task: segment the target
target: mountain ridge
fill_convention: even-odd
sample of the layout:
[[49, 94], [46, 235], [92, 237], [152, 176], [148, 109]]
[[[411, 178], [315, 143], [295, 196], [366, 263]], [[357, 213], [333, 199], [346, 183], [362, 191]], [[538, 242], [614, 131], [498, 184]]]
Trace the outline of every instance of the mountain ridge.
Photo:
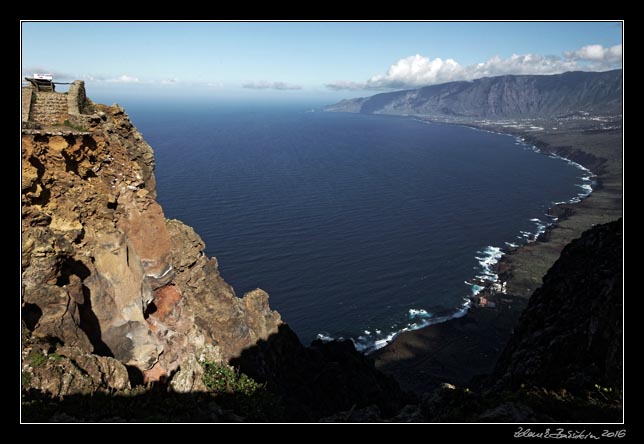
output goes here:
[[457, 81], [405, 90], [382, 93], [367, 97], [345, 100], [326, 107], [324, 111], [339, 112], [351, 112], [371, 114], [413, 115], [454, 118], [485, 118], [496, 119], [500, 118], [557, 117], [577, 113], [602, 114], [620, 114], [622, 105], [622, 69], [601, 72], [575, 71], [552, 75], [507, 75], [482, 78], [470, 81]]

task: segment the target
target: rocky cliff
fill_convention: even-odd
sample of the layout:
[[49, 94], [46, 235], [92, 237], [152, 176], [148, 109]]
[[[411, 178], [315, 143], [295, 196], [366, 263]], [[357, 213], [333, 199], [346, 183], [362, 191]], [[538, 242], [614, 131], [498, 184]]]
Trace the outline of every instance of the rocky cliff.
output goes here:
[[33, 337], [54, 339], [84, 351], [112, 357], [145, 373], [151, 381], [170, 375], [185, 365], [184, 360], [203, 354], [210, 359], [228, 359], [276, 331], [281, 322], [279, 314], [269, 309], [266, 294], [259, 289], [240, 299], [218, 274], [216, 259], [207, 259], [203, 253], [204, 244], [192, 229], [176, 221], [166, 221], [161, 208], [155, 200], [154, 159], [152, 150], [133, 126], [122, 108], [94, 105], [95, 114], [86, 117], [87, 131], [33, 131], [22, 136], [22, 165], [23, 215], [22, 220], [23, 318]]
[[[204, 244], [193, 229], [176, 220], [166, 220], [156, 198], [153, 152], [121, 107], [92, 104], [88, 99], [73, 125], [51, 125], [22, 131], [22, 265], [23, 391], [27, 399], [94, 395], [98, 393], [128, 393], [141, 382], [176, 394], [208, 391], [203, 381], [204, 363], [224, 364], [280, 334], [286, 328], [277, 312], [270, 310], [267, 294], [259, 288], [239, 298], [218, 272], [218, 260], [204, 256]], [[259, 369], [269, 367], [263, 360], [282, 361], [289, 358], [263, 348], [262, 359], [244, 368], [272, 386], [285, 401], [293, 397], [280, 389], [286, 386]], [[309, 354], [293, 333], [288, 332], [288, 344], [302, 353], [302, 363], [308, 372], [330, 367], [342, 372], [344, 364]], [[356, 403], [385, 399], [378, 387], [367, 393], [342, 394], [339, 408], [347, 408]], [[343, 355], [352, 356], [363, 374], [377, 374], [371, 365], [351, 347]], [[336, 408], [333, 399], [322, 410], [310, 405], [304, 418], [315, 418]], [[289, 400], [289, 406], [326, 399], [324, 394], [319, 392], [314, 398]], [[394, 382], [387, 388], [394, 398], [401, 395]]]
[[622, 219], [610, 223], [596, 226], [564, 248], [560, 258], [547, 273], [540, 288], [535, 291], [520, 318], [518, 324], [495, 369], [496, 387], [510, 389], [527, 385], [545, 387], [565, 387], [568, 391], [579, 392], [596, 390], [596, 386], [607, 387], [617, 390], [622, 387], [622, 317], [623, 313], [622, 296]]
[[469, 81], [451, 82], [417, 89], [378, 94], [371, 97], [345, 100], [326, 108], [327, 111], [354, 112], [373, 114], [418, 115], [441, 118], [508, 118], [553, 117], [582, 112], [586, 113], [621, 114], [622, 80], [622, 70], [614, 70], [605, 72], [571, 72], [555, 75], [509, 75], [485, 78]]

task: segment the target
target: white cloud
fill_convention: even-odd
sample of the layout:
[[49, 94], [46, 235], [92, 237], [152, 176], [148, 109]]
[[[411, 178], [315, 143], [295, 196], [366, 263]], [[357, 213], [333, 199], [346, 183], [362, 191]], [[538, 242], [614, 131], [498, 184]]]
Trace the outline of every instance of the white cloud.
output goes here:
[[482, 63], [468, 66], [465, 70], [465, 78], [469, 80], [477, 78], [503, 75], [510, 74], [556, 74], [581, 68], [574, 61], [568, 60], [553, 56], [544, 56], [536, 54], [528, 54], [520, 55], [514, 54], [510, 57], [505, 59], [496, 56]]
[[585, 46], [576, 51], [566, 52], [565, 55], [567, 58], [579, 60], [608, 63], [621, 62], [622, 58], [622, 43], [611, 47], [604, 48], [602, 45], [596, 44]]
[[86, 81], [95, 82], [105, 82], [109, 80], [106, 76], [95, 74], [79, 74], [72, 77], [75, 79], [84, 80]]
[[170, 78], [172, 79], [163, 79], [158, 83], [165, 85], [173, 85], [177, 83], [179, 81], [175, 78]]
[[446, 82], [454, 79], [463, 77], [463, 67], [451, 58], [444, 61], [440, 58], [436, 58], [432, 60], [417, 54], [416, 55], [401, 59], [389, 67], [385, 75], [374, 75], [366, 82], [366, 86], [370, 89], [393, 88], [412, 86], [418, 86]]
[[303, 88], [298, 85], [285, 83], [280, 81], [272, 82], [262, 81], [257, 82], [250, 82], [242, 84], [242, 88], [253, 89], [263, 89], [286, 90], [298, 90]]
[[479, 78], [511, 74], [556, 74], [568, 71], [581, 70], [599, 71], [619, 67], [622, 57], [622, 45], [620, 44], [606, 49], [600, 45], [587, 45], [575, 51], [565, 52], [563, 57], [534, 54], [514, 54], [507, 58], [495, 56], [484, 62], [463, 66], [453, 59], [429, 58], [418, 54], [401, 59], [391, 65], [385, 74], [375, 75], [364, 82], [338, 81], [326, 85], [327, 88], [335, 90], [380, 90], [413, 88], [459, 80], [471, 80]]
[[140, 81], [138, 77], [132, 76], [125, 74], [122, 75], [117, 77], [115, 77], [106, 79], [105, 81], [112, 83], [139, 83]]
[[337, 81], [324, 85], [328, 88], [334, 90], [361, 90], [366, 88], [364, 83], [348, 81]]

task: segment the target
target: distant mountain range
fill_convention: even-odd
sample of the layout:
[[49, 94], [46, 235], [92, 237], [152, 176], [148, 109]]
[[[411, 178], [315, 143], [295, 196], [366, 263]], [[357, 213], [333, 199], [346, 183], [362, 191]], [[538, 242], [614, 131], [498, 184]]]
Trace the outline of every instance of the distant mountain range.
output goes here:
[[603, 72], [570, 72], [554, 75], [508, 75], [483, 78], [471, 81], [458, 81], [424, 87], [417, 89], [383, 93], [369, 97], [344, 100], [336, 104], [325, 107], [326, 111], [375, 114], [411, 115], [458, 118], [490, 118], [559, 117], [577, 113], [602, 114], [619, 114], [622, 110], [622, 69]]

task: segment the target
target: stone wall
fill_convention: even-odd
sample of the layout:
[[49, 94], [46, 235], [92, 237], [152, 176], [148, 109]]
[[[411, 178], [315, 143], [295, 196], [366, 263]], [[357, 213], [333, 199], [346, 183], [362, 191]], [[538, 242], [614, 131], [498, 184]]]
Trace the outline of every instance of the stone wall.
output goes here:
[[33, 92], [33, 87], [30, 83], [28, 86], [23, 86], [22, 89], [22, 122], [25, 122], [29, 120], [29, 117], [31, 105], [31, 100]]
[[83, 114], [84, 108], [86, 101], [86, 93], [84, 83], [84, 81], [79, 80], [75, 80], [71, 85], [68, 91], [67, 95], [68, 107], [68, 111], [69, 115], [74, 116], [78, 115]]

